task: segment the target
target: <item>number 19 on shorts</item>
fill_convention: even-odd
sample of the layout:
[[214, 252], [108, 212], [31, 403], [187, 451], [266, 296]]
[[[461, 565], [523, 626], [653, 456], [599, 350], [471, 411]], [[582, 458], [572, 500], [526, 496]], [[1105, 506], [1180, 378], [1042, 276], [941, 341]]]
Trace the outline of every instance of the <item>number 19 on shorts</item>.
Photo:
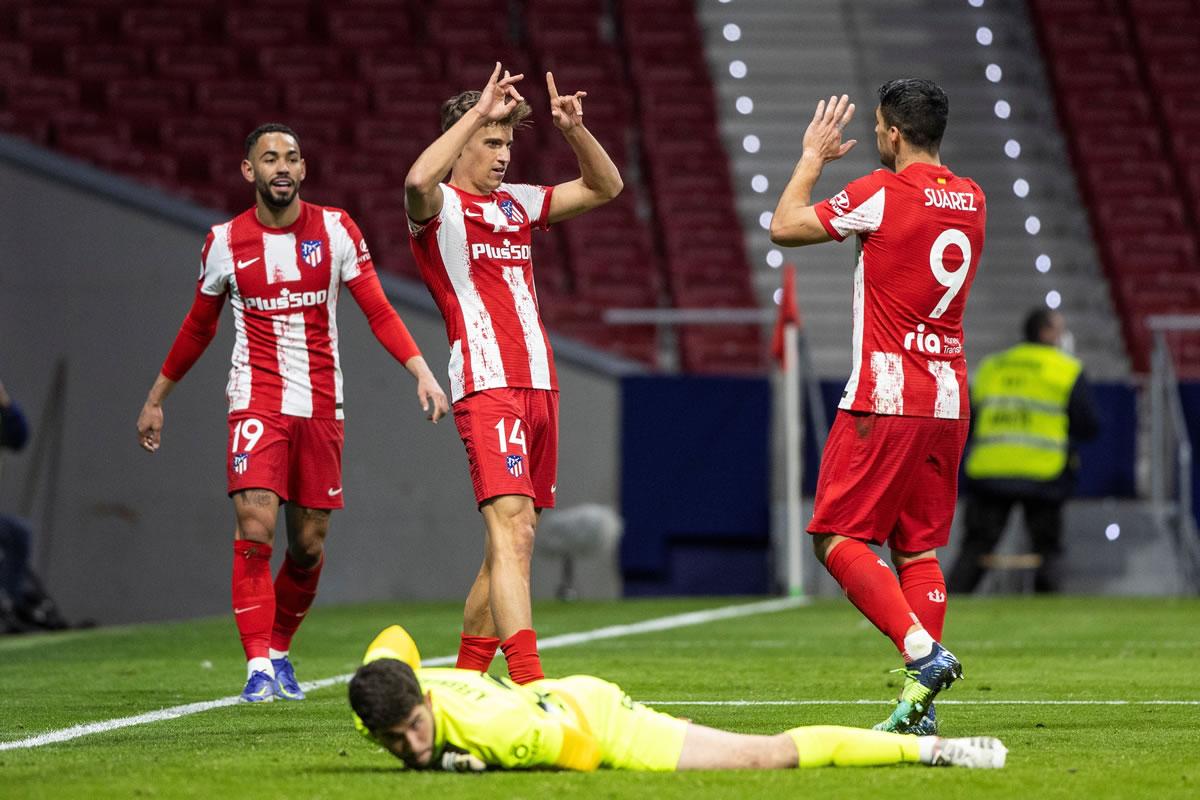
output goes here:
[[[231, 452], [236, 453], [240, 451], [251, 451], [262, 436], [264, 428], [262, 422], [255, 418], [248, 418], [242, 420], [235, 425], [233, 432]], [[241, 446], [243, 438], [246, 446]]]

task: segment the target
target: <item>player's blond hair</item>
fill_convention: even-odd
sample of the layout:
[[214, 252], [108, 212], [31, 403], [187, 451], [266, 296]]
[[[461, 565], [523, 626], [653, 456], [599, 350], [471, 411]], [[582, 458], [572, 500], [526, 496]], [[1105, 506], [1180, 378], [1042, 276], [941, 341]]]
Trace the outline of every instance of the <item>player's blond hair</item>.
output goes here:
[[[463, 92], [445, 101], [441, 107], [441, 129], [443, 133], [454, 125], [463, 115], [477, 104], [481, 96], [481, 92], [476, 90]], [[526, 126], [528, 118], [532, 115], [532, 110], [528, 103], [522, 100], [513, 109], [507, 116], [493, 124], [515, 129]]]

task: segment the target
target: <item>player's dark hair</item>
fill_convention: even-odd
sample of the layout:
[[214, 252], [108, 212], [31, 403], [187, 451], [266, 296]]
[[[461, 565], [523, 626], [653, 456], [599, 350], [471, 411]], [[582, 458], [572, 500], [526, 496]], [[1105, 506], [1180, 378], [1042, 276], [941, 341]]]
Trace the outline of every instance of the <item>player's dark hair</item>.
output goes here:
[[382, 658], [362, 666], [356, 672], [349, 684], [349, 698], [351, 706], [368, 730], [372, 732], [387, 730], [408, 719], [414, 708], [422, 702], [423, 694], [419, 683], [411, 667], [405, 662], [396, 659]]
[[299, 138], [295, 131], [288, 126], [281, 123], [267, 123], [256, 127], [247, 137], [245, 141], [245, 150], [246, 158], [249, 159], [254, 148], [258, 140], [264, 135], [270, 133], [280, 133], [291, 136], [295, 140], [298, 148], [300, 144]]
[[1031, 343], [1042, 343], [1041, 333], [1052, 326], [1053, 317], [1056, 312], [1047, 308], [1035, 308], [1026, 317], [1023, 324], [1024, 341]]
[[[477, 104], [481, 96], [481, 91], [472, 90], [463, 92], [445, 101], [441, 107], [441, 129], [443, 133], [454, 125], [463, 115]], [[524, 127], [527, 120], [532, 114], [532, 109], [526, 101], [520, 101], [507, 116], [494, 124], [515, 129]]]
[[895, 126], [910, 145], [926, 151], [936, 151], [940, 144], [948, 121], [948, 99], [946, 94], [934, 81], [907, 78], [893, 80], [883, 84], [878, 89], [880, 112], [887, 127]]

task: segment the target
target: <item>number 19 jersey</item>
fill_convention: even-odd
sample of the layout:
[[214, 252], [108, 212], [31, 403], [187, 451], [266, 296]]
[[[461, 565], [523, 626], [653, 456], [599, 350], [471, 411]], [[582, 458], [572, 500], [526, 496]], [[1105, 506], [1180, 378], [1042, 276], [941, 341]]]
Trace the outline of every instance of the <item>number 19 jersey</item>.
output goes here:
[[962, 316], [983, 249], [986, 220], [986, 196], [974, 181], [955, 175], [944, 166], [914, 162], [899, 173], [881, 169], [848, 184], [841, 192], [813, 207], [828, 233], [839, 242], [854, 233], [858, 237], [853, 296], [852, 369], [840, 403], [840, 409], [880, 414], [955, 419], [970, 417]]

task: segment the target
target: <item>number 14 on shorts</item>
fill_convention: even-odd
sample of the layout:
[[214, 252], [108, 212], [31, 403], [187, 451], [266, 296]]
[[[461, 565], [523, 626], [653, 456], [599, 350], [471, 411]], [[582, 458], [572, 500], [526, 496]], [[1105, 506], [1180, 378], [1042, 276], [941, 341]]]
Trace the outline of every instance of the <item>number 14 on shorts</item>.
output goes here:
[[509, 445], [513, 445], [514, 453], [518, 445], [522, 454], [528, 455], [524, 431], [521, 428], [523, 422], [519, 419], [514, 419], [510, 430], [507, 426], [506, 418], [501, 418], [495, 427], [498, 433], [499, 445], [499, 452], [506, 455], [509, 451]]

